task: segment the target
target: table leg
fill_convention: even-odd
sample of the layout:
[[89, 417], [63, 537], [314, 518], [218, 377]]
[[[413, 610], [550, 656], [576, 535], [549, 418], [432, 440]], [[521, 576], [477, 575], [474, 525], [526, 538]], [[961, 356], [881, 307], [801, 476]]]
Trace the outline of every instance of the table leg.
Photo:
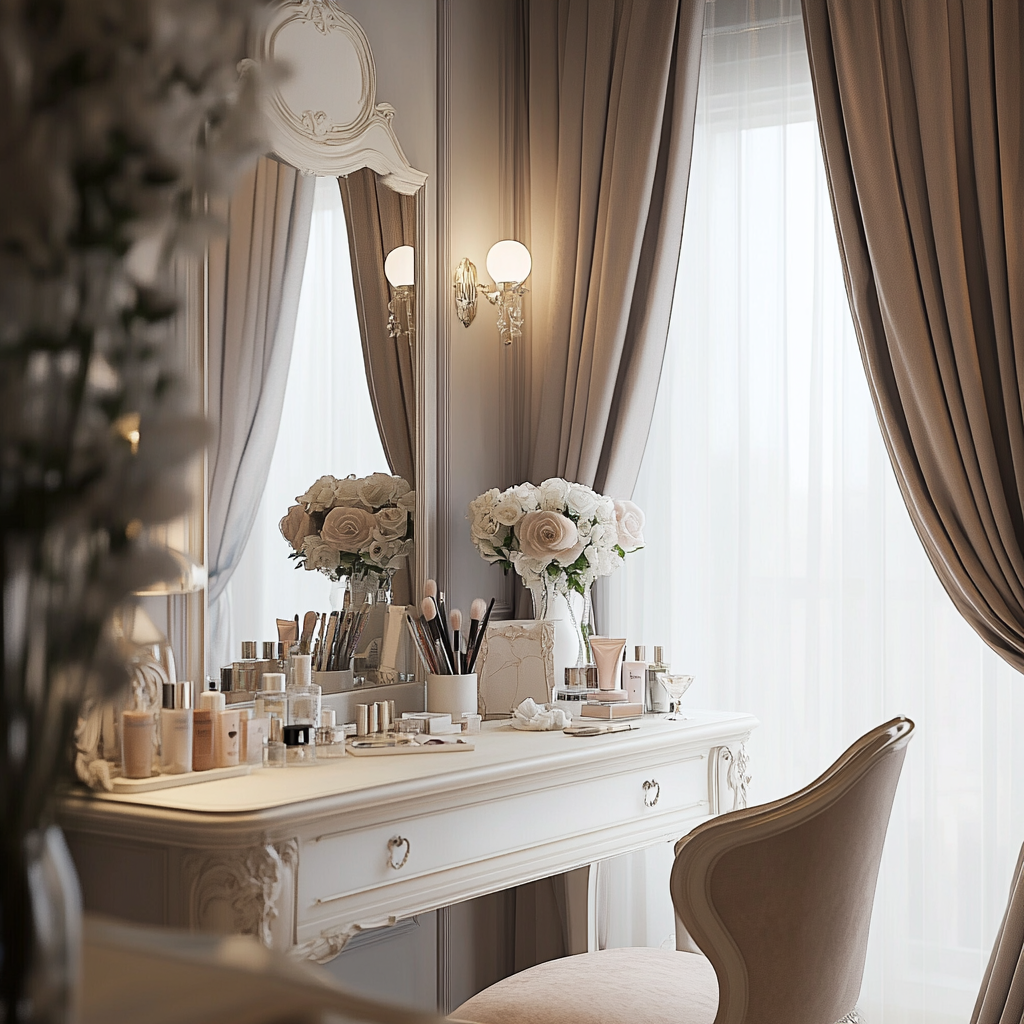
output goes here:
[[597, 894], [597, 883], [598, 865], [594, 863], [565, 873], [566, 889], [566, 908], [569, 954], [592, 952], [598, 950]]
[[450, 961], [451, 906], [442, 906], [436, 910], [436, 936], [437, 940], [436, 961], [437, 980], [436, 985], [437, 1013], [446, 1016], [452, 1012]]

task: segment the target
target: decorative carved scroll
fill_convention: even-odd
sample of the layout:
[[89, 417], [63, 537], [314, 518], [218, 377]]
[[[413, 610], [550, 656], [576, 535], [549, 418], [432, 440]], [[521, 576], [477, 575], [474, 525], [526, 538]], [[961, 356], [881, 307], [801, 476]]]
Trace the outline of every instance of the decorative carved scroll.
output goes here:
[[748, 807], [748, 788], [753, 776], [749, 773], [749, 757], [746, 750], [745, 742], [741, 742], [734, 750], [727, 746], [717, 747], [717, 753], [712, 751], [711, 766], [711, 783], [712, 809], [716, 814]]
[[410, 165], [391, 126], [396, 110], [391, 104], [377, 101], [375, 66], [367, 37], [359, 23], [334, 0], [275, 0], [258, 47], [258, 61], [277, 61], [290, 67], [291, 73], [269, 87], [264, 101], [270, 140], [278, 156], [307, 174], [344, 176], [362, 167], [371, 167], [394, 192], [416, 194], [427, 176]]
[[[298, 859], [298, 840], [291, 839], [283, 842], [245, 849], [186, 855], [183, 862], [183, 871], [188, 891], [189, 922], [192, 929], [223, 931], [226, 924], [231, 932], [256, 936], [267, 948], [272, 945], [272, 922], [279, 914], [278, 905], [285, 877], [293, 875]], [[225, 907], [230, 918], [225, 922]]]

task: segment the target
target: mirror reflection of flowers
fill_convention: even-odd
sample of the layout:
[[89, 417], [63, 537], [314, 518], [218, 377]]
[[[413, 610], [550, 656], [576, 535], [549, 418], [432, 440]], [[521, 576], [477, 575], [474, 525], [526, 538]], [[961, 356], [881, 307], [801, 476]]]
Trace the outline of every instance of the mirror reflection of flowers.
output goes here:
[[375, 473], [358, 479], [353, 475], [340, 479], [327, 475], [321, 477], [296, 499], [279, 524], [280, 531], [293, 550], [289, 557], [308, 571], [319, 571], [335, 581], [347, 576], [361, 578], [370, 573], [389, 575], [399, 568], [403, 557], [411, 553], [413, 546], [415, 492], [403, 477]]
[[525, 483], [500, 491], [494, 487], [470, 502], [469, 513], [473, 542], [484, 559], [501, 566], [505, 573], [514, 568], [530, 590], [548, 586], [565, 595], [571, 591], [584, 595], [597, 578], [610, 575], [621, 565], [626, 555], [643, 547], [644, 513], [632, 501], [614, 500], [584, 485], [553, 477], [538, 485]]

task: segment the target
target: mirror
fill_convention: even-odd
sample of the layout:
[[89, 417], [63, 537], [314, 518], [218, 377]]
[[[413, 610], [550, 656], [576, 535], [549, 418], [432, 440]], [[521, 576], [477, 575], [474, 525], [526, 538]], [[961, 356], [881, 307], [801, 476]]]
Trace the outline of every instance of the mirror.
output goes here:
[[[266, 158], [241, 206], [253, 210], [252, 248], [246, 269], [254, 297], [248, 305], [265, 304], [267, 320], [291, 298], [295, 320], [294, 342], [286, 365], [274, 355], [274, 338], [264, 338], [265, 360], [242, 359], [241, 370], [231, 381], [226, 354], [222, 366], [211, 356], [211, 418], [219, 418], [222, 438], [227, 436], [231, 388], [253, 392], [255, 377], [262, 377], [263, 393], [247, 396], [252, 405], [277, 403], [281, 411], [269, 436], [265, 426], [234, 440], [237, 470], [230, 489], [224, 488], [223, 439], [211, 460], [210, 529], [211, 595], [207, 674], [238, 658], [241, 639], [271, 640], [274, 618], [330, 608], [331, 583], [317, 572], [294, 572], [277, 525], [292, 502], [321, 476], [395, 472], [417, 487], [416, 456], [422, 400], [417, 372], [419, 335], [415, 300], [389, 285], [383, 268], [388, 253], [402, 244], [414, 246], [417, 281], [422, 278], [420, 190], [427, 176], [409, 164], [392, 129], [393, 107], [377, 102], [375, 70], [367, 39], [357, 22], [329, 0], [314, 3], [278, 3], [272, 9], [256, 51], [259, 59], [286, 62], [291, 74], [265, 96], [271, 143], [279, 164]], [[275, 266], [285, 249], [307, 245], [302, 275]], [[246, 472], [267, 478], [266, 493], [240, 500]], [[279, 204], [265, 218], [274, 230], [258, 232], [259, 206], [275, 188]], [[395, 578], [395, 601], [403, 603], [412, 595], [410, 567]], [[211, 284], [211, 345], [228, 323], [217, 321], [218, 295]], [[217, 574], [230, 564], [230, 579], [218, 589]], [[244, 546], [226, 535], [247, 536]], [[309, 217], [308, 243], [301, 230]]]

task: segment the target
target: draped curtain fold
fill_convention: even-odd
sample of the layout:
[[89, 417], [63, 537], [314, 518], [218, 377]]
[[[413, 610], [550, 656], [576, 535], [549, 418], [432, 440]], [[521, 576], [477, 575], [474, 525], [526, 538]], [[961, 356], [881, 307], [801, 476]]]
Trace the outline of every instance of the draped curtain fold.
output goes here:
[[383, 271], [384, 259], [391, 250], [402, 245], [416, 245], [416, 197], [399, 194], [384, 186], [372, 170], [364, 168], [339, 179], [350, 243], [353, 281], [368, 387], [383, 446], [392, 471], [415, 486], [416, 399], [413, 356], [407, 336], [391, 338], [388, 330], [390, 287]]
[[692, 140], [704, 10], [703, 0], [677, 0], [655, 4], [618, 0], [532, 0], [529, 9], [529, 101], [531, 244], [534, 256], [533, 326], [536, 352], [530, 402], [534, 421], [531, 442], [530, 479], [560, 475], [624, 497], [631, 495], [649, 430], [664, 353], [681, 242]]
[[1024, 670], [1024, 414], [1021, 396], [1024, 358], [1024, 271], [1021, 248], [1024, 218], [1024, 14], [1017, 2], [948, 0], [803, 0], [806, 36], [837, 233], [861, 354], [881, 429], [908, 509], [934, 568], [957, 608], [983, 639], [1017, 670]]
[[210, 448], [208, 546], [210, 572], [209, 601], [216, 620], [217, 604], [245, 546], [264, 489], [278, 431], [291, 354], [297, 310], [308, 241], [315, 180], [270, 157], [264, 157], [241, 180], [225, 209], [217, 211], [227, 222], [227, 233], [211, 241], [209, 255], [208, 416], [216, 434]]
[[[1024, 410], [1021, 397], [1024, 374], [1024, 188], [1024, 11], [1008, 0], [803, 0], [807, 44], [836, 229], [861, 355], [882, 433], [907, 507], [930, 561], [956, 607], [987, 644], [1018, 671], [1024, 670]], [[1020, 1024], [1024, 1002], [1019, 976], [1023, 942], [1024, 896], [1019, 863], [1010, 900], [972, 1020]]]

